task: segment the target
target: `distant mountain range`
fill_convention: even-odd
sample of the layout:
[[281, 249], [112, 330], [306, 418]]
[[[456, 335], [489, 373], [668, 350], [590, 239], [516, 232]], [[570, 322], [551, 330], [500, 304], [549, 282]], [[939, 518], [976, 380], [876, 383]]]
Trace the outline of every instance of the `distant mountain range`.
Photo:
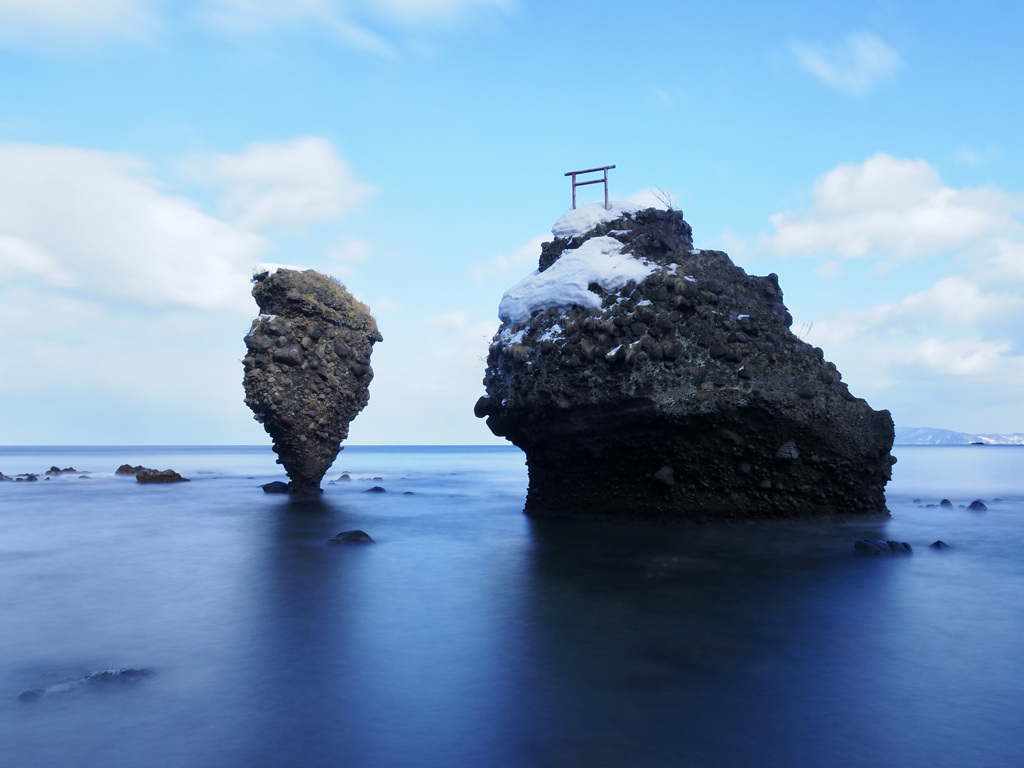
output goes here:
[[895, 445], [965, 445], [975, 443], [990, 445], [1024, 445], [1024, 434], [1020, 433], [1006, 434], [978, 434], [962, 433], [949, 430], [932, 428], [896, 427], [895, 432]]

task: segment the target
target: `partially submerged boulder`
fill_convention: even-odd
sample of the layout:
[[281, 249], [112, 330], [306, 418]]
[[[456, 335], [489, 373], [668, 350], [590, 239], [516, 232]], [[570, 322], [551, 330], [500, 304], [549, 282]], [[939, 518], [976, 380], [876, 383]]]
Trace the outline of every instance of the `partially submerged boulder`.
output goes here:
[[134, 466], [126, 463], [119, 466], [115, 471], [115, 475], [137, 475], [138, 472], [143, 470], [150, 469], [140, 465], [136, 465]]
[[373, 539], [365, 532], [357, 529], [342, 532], [328, 541], [327, 544], [358, 544], [375, 543]]
[[601, 515], [699, 520], [759, 518], [886, 516], [884, 488], [891, 475], [894, 426], [888, 411], [877, 411], [851, 393], [823, 352], [794, 335], [777, 276], [749, 276], [722, 252], [693, 249], [691, 229], [679, 211], [595, 205], [567, 213], [553, 226], [554, 239], [541, 247], [539, 270], [506, 292], [498, 312], [503, 322], [490, 347], [484, 383], [487, 393], [476, 403], [475, 414], [525, 452], [530, 476], [526, 512], [536, 515]]
[[247, 352], [244, 360], [246, 403], [273, 440], [273, 448], [290, 479], [292, 493], [319, 492], [322, 478], [335, 459], [348, 435], [349, 424], [369, 401], [368, 385], [374, 376], [369, 362], [373, 343], [383, 340], [368, 309], [334, 279], [311, 270], [301, 271], [280, 269], [273, 273], [264, 272], [254, 276], [253, 295], [261, 311], [245, 338]]
[[153, 469], [142, 468], [134, 474], [137, 482], [143, 484], [156, 484], [182, 482], [189, 482], [189, 479], [182, 476], [177, 472], [171, 469], [167, 469], [160, 471]]
[[910, 544], [906, 542], [900, 542], [889, 540], [867, 539], [859, 540], [854, 543], [854, 548], [856, 552], [864, 554], [912, 554], [912, 548]]

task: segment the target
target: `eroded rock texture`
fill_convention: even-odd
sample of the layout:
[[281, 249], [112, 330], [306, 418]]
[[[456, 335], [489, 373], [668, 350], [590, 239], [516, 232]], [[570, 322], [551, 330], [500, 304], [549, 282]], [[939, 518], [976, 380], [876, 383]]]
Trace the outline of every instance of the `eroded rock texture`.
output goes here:
[[383, 340], [367, 307], [353, 298], [338, 281], [314, 271], [279, 270], [255, 275], [252, 293], [261, 311], [245, 338], [246, 347], [244, 385], [247, 403], [273, 440], [274, 448], [291, 481], [291, 492], [307, 493], [320, 490], [320, 481], [337, 456], [348, 434], [349, 424], [369, 401], [368, 385], [374, 375], [369, 362], [373, 343]]
[[884, 488], [891, 475], [892, 418], [852, 395], [822, 351], [795, 336], [776, 275], [749, 276], [723, 252], [692, 250], [691, 230], [679, 211], [645, 210], [628, 212], [581, 232], [570, 232], [541, 247], [541, 276], [559, 261], [600, 247], [604, 252], [626, 254], [639, 262], [642, 275], [611, 291], [591, 281], [582, 300], [558, 303], [558, 293], [526, 318], [509, 299], [524, 283], [508, 291], [502, 304], [503, 324], [490, 347], [485, 378], [486, 392], [474, 409], [496, 435], [505, 437], [525, 452], [530, 476], [526, 512], [536, 515], [603, 515], [697, 520], [812, 517], [886, 516]]

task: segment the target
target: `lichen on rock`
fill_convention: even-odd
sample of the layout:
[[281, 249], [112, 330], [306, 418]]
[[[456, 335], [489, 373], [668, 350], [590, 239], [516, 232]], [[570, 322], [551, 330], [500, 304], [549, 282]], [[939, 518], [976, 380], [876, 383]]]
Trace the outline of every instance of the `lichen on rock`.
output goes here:
[[693, 249], [691, 229], [678, 210], [619, 208], [596, 217], [575, 211], [555, 224], [553, 241], [542, 246], [538, 271], [505, 293], [499, 312], [503, 323], [490, 346], [484, 383], [487, 390], [474, 409], [493, 431], [525, 450], [530, 475], [526, 512], [537, 515], [602, 515], [696, 520], [887, 515], [883, 490], [891, 475], [892, 417], [851, 394], [835, 366], [793, 333], [777, 275], [749, 276], [722, 251]]
[[347, 437], [350, 423], [369, 401], [368, 386], [374, 375], [369, 361], [374, 342], [383, 341], [369, 310], [333, 278], [311, 271], [280, 269], [255, 275], [252, 293], [261, 311], [244, 339], [247, 349], [244, 363], [245, 402], [272, 438], [275, 450], [290, 479], [291, 492], [305, 493], [319, 491], [322, 478], [335, 459]]

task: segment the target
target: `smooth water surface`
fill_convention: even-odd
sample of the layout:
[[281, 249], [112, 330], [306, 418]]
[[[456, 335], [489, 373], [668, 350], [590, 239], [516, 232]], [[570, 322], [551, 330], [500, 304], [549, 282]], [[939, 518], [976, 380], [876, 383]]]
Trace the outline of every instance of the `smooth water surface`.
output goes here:
[[[259, 484], [282, 477], [268, 448], [1, 448], [0, 469], [8, 475], [69, 466], [92, 474], [0, 485], [0, 766], [1020, 766], [1024, 756], [1024, 447], [901, 447], [887, 499], [894, 519], [881, 523], [674, 526], [531, 520], [521, 514], [527, 481], [522, 454], [511, 448], [346, 448], [327, 479], [349, 472], [353, 479], [326, 484], [321, 498], [304, 502], [262, 493]], [[112, 471], [124, 462], [181, 471], [191, 483], [145, 487]], [[852, 542], [867, 537], [910, 541], [910, 557], [856, 556]], [[83, 681], [89, 673], [124, 667], [151, 671], [124, 682]], [[374, 545], [325, 545], [325, 541], [350, 528], [369, 532]], [[979, 497], [989, 510], [978, 514], [961, 507]], [[953, 546], [944, 552], [927, 547], [938, 538]], [[946, 496], [956, 506], [928, 508]]]

